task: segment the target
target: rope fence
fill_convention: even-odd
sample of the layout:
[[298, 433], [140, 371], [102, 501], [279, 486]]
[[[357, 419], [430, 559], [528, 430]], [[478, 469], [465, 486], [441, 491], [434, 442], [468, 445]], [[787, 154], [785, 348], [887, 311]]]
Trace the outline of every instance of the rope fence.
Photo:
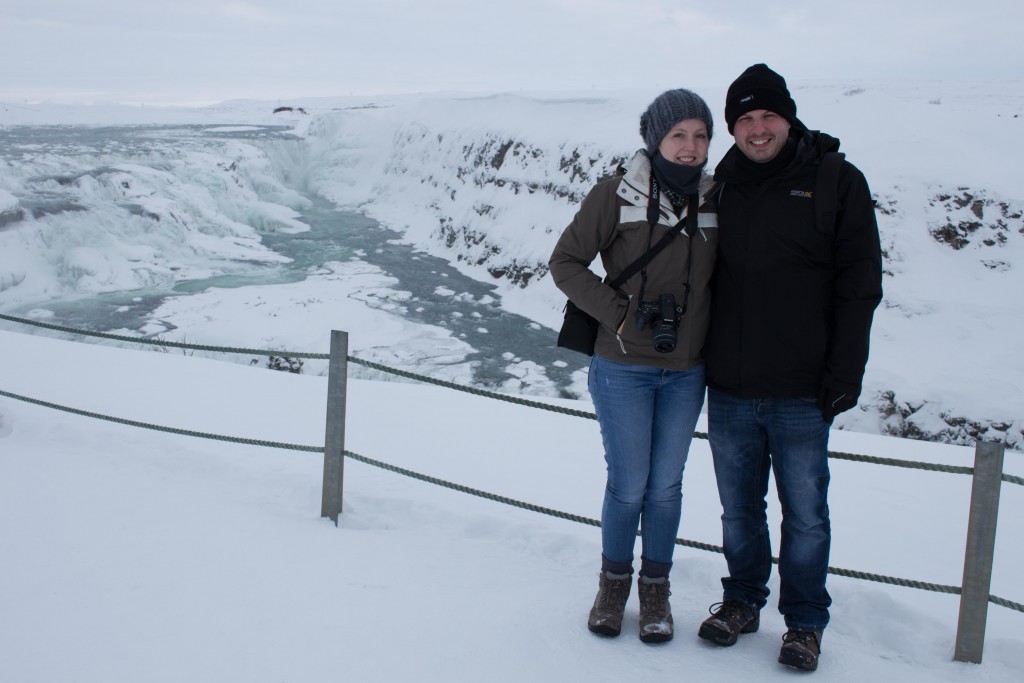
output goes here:
[[[474, 488], [407, 469], [346, 450], [344, 456], [361, 463], [427, 483], [495, 502], [556, 518], [596, 527], [602, 526], [599, 520], [561, 511]], [[60, 405], [1, 390], [0, 396], [85, 417], [167, 433], [246, 445], [307, 452], [322, 453], [325, 447], [260, 440], [187, 430], [110, 416]], [[829, 566], [827, 572], [833, 575], [934, 592], [960, 595], [961, 587], [926, 582]], [[724, 549], [720, 546], [677, 537], [676, 545], [721, 554]], [[991, 603], [1024, 613], [1024, 605], [991, 594], [988, 599]], [[778, 557], [772, 557], [773, 563], [778, 564]]]
[[[83, 330], [4, 314], [0, 314], [0, 320], [81, 336], [131, 343], [217, 353], [225, 353], [325, 360], [330, 360], [330, 354], [268, 349], [262, 349], [195, 344]], [[349, 355], [348, 361], [364, 367], [403, 378], [509, 403], [587, 419], [596, 420], [596, 415], [591, 412], [569, 408], [463, 385], [399, 369]], [[834, 451], [829, 451], [828, 456], [833, 459], [938, 472], [969, 475], [974, 473], [973, 467], [946, 465]], [[1002, 481], [1024, 487], [1024, 478], [1003, 473]], [[694, 438], [707, 440], [708, 436], [705, 432], [694, 432]]]
[[[286, 443], [228, 436], [170, 427], [95, 413], [17, 394], [0, 389], [0, 396], [85, 417], [173, 434], [247, 445], [317, 453], [324, 453], [326, 447]], [[602, 526], [599, 520], [560, 511], [473, 488], [406, 469], [345, 450], [343, 455], [359, 462], [421, 481], [503, 504], [550, 516], [596, 527]], [[141, 338], [82, 330], [0, 314], [0, 319], [70, 334], [125, 342], [222, 353], [235, 353], [331, 360], [331, 355], [286, 351], [214, 346]], [[461, 385], [393, 368], [347, 355], [347, 360], [368, 368], [435, 385], [516, 404], [596, 420], [594, 413], [565, 408]], [[834, 567], [829, 567], [828, 572], [833, 575], [941, 593], [962, 595], [962, 588]], [[939, 472], [974, 475], [974, 467], [954, 466], [829, 451], [828, 457], [858, 462]], [[723, 547], [677, 537], [676, 545], [722, 554]], [[990, 594], [987, 602], [1024, 614], [1024, 605]], [[1024, 486], [1024, 478], [1003, 473], [1001, 481]], [[707, 434], [698, 432], [694, 437], [706, 439]], [[778, 557], [771, 560], [777, 564]]]

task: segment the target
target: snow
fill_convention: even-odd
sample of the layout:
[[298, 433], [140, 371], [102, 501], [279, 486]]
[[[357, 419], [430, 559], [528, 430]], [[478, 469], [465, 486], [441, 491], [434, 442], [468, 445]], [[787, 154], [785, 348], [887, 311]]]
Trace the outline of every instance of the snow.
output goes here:
[[17, 198], [4, 190], [0, 190], [0, 214], [12, 212], [18, 208], [19, 206]]
[[[275, 103], [239, 100], [203, 108], [0, 104], [0, 127], [58, 125], [57, 133], [125, 123], [138, 126], [151, 148], [140, 152], [138, 140], [123, 141], [104, 154], [85, 153], [73, 138], [62, 145], [40, 142], [0, 168], [0, 308], [39, 305], [54, 297], [147, 287], [165, 288], [183, 280], [272, 268], [282, 260], [260, 242], [263, 234], [306, 230], [298, 216], [315, 194], [383, 222], [421, 249], [452, 261], [471, 277], [497, 284], [503, 307], [553, 329], [559, 325], [563, 298], [543, 272], [551, 247], [593, 182], [639, 145], [636, 118], [657, 91], [593, 91], [459, 96], [435, 94], [295, 99], [292, 112], [272, 114]], [[1013, 160], [1024, 155], [1020, 133], [1024, 104], [1020, 80], [961, 82], [852, 79], [791, 82], [803, 122], [839, 136], [850, 160], [863, 170], [879, 202], [879, 224], [886, 256], [885, 298], [876, 316], [861, 409], [838, 417], [839, 428], [874, 433], [911, 433], [926, 422], [935, 436], [968, 446], [979, 431], [1019, 449], [1024, 441], [1024, 359], [1013, 340], [1021, 338], [1024, 232], [1020, 174]], [[67, 198], [78, 209], [34, 215], [28, 206], [21, 221], [17, 199], [42, 191]], [[287, 139], [272, 141], [236, 137], [272, 124], [292, 131]], [[709, 154], [714, 165], [732, 142], [720, 118]], [[725, 89], [695, 85], [718, 114]], [[965, 241], [959, 249], [936, 239], [935, 233]], [[314, 339], [291, 337], [290, 346], [310, 346]], [[302, 321], [282, 321], [281, 329], [307, 327]], [[196, 131], [221, 131], [215, 144]], [[513, 277], [520, 271], [530, 277], [527, 287]], [[177, 133], [144, 127], [178, 125]]]
[[[696, 637], [697, 626], [720, 595], [723, 557], [681, 546], [676, 550], [672, 602], [678, 635], [668, 645], [643, 645], [636, 636], [636, 597], [630, 601], [623, 635], [613, 641], [589, 634], [584, 621], [596, 588], [600, 549], [599, 529], [453, 491], [347, 459], [339, 527], [319, 517], [323, 460], [318, 454], [227, 443], [118, 425], [0, 397], [0, 541], [5, 549], [0, 587], [0, 679], [20, 682], [142, 680], [306, 681], [341, 676], [353, 680], [549, 681], [673, 677], [782, 681], [793, 675], [775, 662], [784, 626], [774, 607], [777, 579], [759, 631], [728, 650], [706, 645]], [[346, 448], [357, 454], [452, 482], [583, 517], [599, 518], [604, 472], [597, 422], [426, 385], [353, 378], [348, 382]], [[0, 331], [7, 360], [0, 369], [2, 390], [104, 415], [229, 436], [311, 446], [323, 444], [326, 379], [320, 376], [274, 372], [174, 351], [160, 353], [54, 339], [23, 331]], [[958, 597], [832, 576], [833, 614], [818, 675], [828, 681], [1018, 681], [1023, 673], [1024, 615], [990, 604], [983, 664], [953, 663]], [[967, 476], [835, 461], [832, 465], [833, 566], [949, 585], [960, 584], [970, 486]], [[707, 441], [696, 440], [685, 475], [682, 538], [720, 545], [719, 511]], [[1001, 501], [992, 592], [1018, 602], [1024, 491], [1005, 484]], [[970, 466], [972, 449], [834, 431], [831, 449]], [[256, 319], [234, 329], [236, 342], [253, 340], [263, 327]], [[361, 322], [381, 315], [352, 302], [343, 312]], [[1020, 476], [1023, 464], [1011, 453], [1006, 470]], [[559, 405], [589, 411], [589, 402], [555, 401]], [[771, 526], [777, 530], [779, 511], [771, 493]]]
[[[623, 636], [612, 642], [587, 633], [584, 620], [596, 589], [600, 539], [596, 529], [450, 491], [349, 460], [346, 465], [346, 507], [338, 528], [319, 518], [322, 463], [320, 456], [169, 435], [84, 418], [0, 397], [0, 681], [200, 680], [297, 681], [342, 676], [355, 680], [598, 680], [688, 675], [728, 680], [782, 680], [790, 675], [774, 662], [783, 628], [772, 597], [760, 630], [726, 651], [707, 647], [694, 636], [726, 570], [721, 556], [679, 547], [672, 579], [677, 638], [665, 646], [645, 646], [636, 639], [634, 597]], [[172, 285], [183, 280], [278, 267], [282, 259], [261, 242], [265, 233], [306, 230], [298, 217], [314, 193], [377, 218], [425, 251], [444, 256], [474, 277], [494, 282], [479, 254], [499, 246], [503, 266], [541, 263], [596, 174], [637, 146], [636, 117], [657, 91], [301, 99], [287, 103], [310, 113], [272, 114], [269, 102], [235, 101], [204, 108], [0, 104], [0, 136], [14, 126], [57, 126], [13, 160], [0, 157], [0, 311], [27, 307], [32, 318], [49, 319], [51, 299]], [[1020, 83], [793, 82], [802, 120], [838, 136], [887, 211], [878, 215], [887, 257], [886, 298], [876, 317], [864, 396], [869, 405], [886, 391], [923, 433], [943, 431], [951, 414], [1024, 427], [1021, 265], [1020, 128], [1024, 102]], [[0, 328], [0, 390], [103, 414], [180, 428], [297, 444], [323, 443], [326, 363], [308, 360], [301, 375], [263, 370], [267, 359], [133, 349], [60, 340], [5, 321]], [[357, 453], [450, 481], [597, 519], [605, 472], [596, 422], [403, 381], [352, 366], [345, 446]], [[302, 282], [209, 290], [166, 301], [143, 330], [118, 330], [204, 344], [326, 353], [331, 328], [350, 331], [352, 355], [463, 384], [472, 381], [468, 345], [442, 325], [411, 325], [401, 317], [409, 293], [358, 257], [314, 268]], [[819, 676], [836, 681], [1017, 681], [1023, 676], [1024, 614], [990, 605], [984, 664], [953, 664], [958, 597], [831, 576], [834, 607]], [[951, 585], [961, 583], [970, 478], [835, 460], [832, 466], [833, 566]], [[887, 438], [885, 408], [843, 414], [832, 436], [832, 450], [970, 466], [973, 449]], [[720, 545], [719, 506], [706, 442], [697, 440], [685, 475], [682, 537]], [[1022, 490], [1003, 485], [992, 593], [1020, 603]], [[550, 328], [557, 326], [563, 299], [543, 276], [525, 286], [498, 279], [503, 306]], [[976, 210], [1005, 224], [1005, 241], [986, 245], [977, 234], [959, 251], [936, 241], [928, 230], [970, 219]], [[114, 126], [138, 125], [138, 137], [86, 152], [74, 136]], [[437, 231], [444, 218], [485, 240], [447, 250]], [[510, 375], [543, 388], [544, 368], [506, 355]], [[237, 136], [284, 125], [295, 140], [258, 142]], [[719, 159], [731, 140], [719, 119], [710, 157]], [[27, 200], [51, 191], [52, 211], [34, 211]], [[1024, 474], [1019, 452], [1010, 451], [1005, 471]], [[694, 87], [712, 103], [722, 102], [724, 90]], [[546, 400], [589, 412], [589, 401]], [[196, 133], [213, 129], [225, 134], [215, 145]], [[437, 292], [455, 298], [468, 295], [439, 282]]]

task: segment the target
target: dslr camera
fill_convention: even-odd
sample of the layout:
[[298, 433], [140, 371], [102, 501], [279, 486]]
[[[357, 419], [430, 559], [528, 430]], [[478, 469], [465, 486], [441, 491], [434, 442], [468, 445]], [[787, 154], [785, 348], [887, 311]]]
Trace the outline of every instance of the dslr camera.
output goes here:
[[677, 329], [685, 312], [685, 305], [678, 308], [673, 294], [660, 294], [658, 301], [641, 301], [636, 314], [636, 323], [638, 332], [650, 324], [652, 335], [652, 343], [656, 351], [662, 353], [669, 353], [675, 350], [678, 340]]

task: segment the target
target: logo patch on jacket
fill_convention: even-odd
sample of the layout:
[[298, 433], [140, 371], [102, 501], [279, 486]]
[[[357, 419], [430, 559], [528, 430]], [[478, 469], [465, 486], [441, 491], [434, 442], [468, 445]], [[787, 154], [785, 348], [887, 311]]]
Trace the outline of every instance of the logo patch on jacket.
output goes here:
[[813, 191], [795, 190], [791, 190], [790, 195], [791, 196], [805, 198], [813, 198]]

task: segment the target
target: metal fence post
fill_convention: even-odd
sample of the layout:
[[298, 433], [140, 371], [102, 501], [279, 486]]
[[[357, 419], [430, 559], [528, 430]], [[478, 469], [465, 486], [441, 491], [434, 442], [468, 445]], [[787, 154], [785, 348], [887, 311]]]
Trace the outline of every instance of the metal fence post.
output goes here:
[[1001, 483], [1005, 450], [1005, 445], [991, 442], [977, 442], [976, 449], [959, 616], [954, 660], [981, 664], [991, 584], [991, 579]]
[[344, 452], [346, 410], [348, 338], [347, 332], [332, 330], [331, 336], [326, 418], [322, 503], [321, 517], [330, 517], [337, 526], [343, 500]]

